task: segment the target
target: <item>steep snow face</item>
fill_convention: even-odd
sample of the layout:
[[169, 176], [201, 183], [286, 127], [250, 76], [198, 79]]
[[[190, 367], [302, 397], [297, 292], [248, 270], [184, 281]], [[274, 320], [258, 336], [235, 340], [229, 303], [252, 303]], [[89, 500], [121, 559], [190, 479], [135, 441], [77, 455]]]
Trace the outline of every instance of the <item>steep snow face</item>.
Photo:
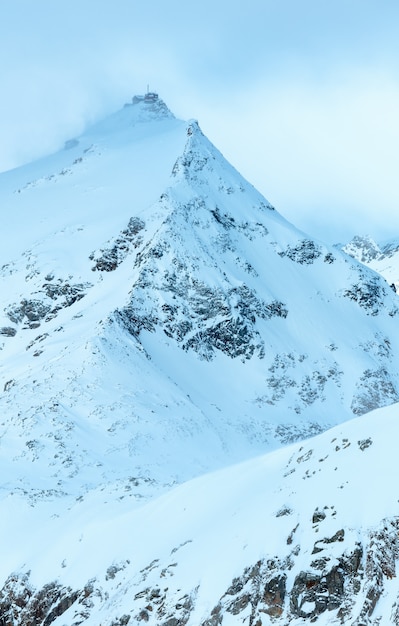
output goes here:
[[177, 121], [162, 102], [132, 104], [75, 140], [71, 140], [59, 154], [1, 176], [1, 205], [7, 218], [1, 237], [1, 394], [3, 462], [7, 468], [7, 489], [23, 490], [32, 502], [63, 495], [62, 504], [96, 489], [104, 489], [103, 499], [133, 496], [135, 500], [207, 471], [324, 430], [328, 426], [398, 399], [398, 312], [396, 295], [382, 279], [345, 255], [310, 238], [285, 221], [257, 191], [243, 179], [202, 134], [197, 123]]
[[348, 254], [381, 274], [391, 286], [398, 292], [399, 290], [399, 242], [396, 238], [382, 244], [378, 244], [370, 237], [362, 237], [356, 236], [342, 248]]

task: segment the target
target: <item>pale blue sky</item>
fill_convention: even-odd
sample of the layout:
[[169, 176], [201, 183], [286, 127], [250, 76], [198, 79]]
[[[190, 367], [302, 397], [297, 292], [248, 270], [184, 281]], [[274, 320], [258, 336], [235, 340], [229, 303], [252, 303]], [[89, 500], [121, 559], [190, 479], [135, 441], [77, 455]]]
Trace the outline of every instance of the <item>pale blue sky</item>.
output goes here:
[[399, 132], [399, 2], [395, 0], [246, 0], [205, 0], [201, 2], [113, 0], [0, 0], [0, 63], [2, 83], [0, 106], [0, 170], [9, 168], [59, 148], [65, 139], [80, 132], [87, 123], [118, 108], [135, 93], [144, 91], [147, 84], [156, 89], [179, 118], [197, 117], [205, 133], [227, 157], [289, 220], [312, 234], [329, 241], [345, 240], [357, 232], [384, 238], [399, 235], [399, 192], [397, 183]]

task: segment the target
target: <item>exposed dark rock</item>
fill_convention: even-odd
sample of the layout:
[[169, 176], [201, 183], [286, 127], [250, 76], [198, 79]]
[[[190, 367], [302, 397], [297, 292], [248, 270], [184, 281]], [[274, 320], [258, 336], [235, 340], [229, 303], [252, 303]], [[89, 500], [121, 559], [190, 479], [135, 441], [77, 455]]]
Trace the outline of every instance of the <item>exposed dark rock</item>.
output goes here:
[[226, 590], [226, 595], [236, 595], [241, 592], [244, 586], [244, 581], [240, 578], [235, 578], [232, 583], [230, 587]]
[[28, 573], [24, 575], [11, 575], [6, 581], [0, 592], [0, 615], [5, 626], [48, 626], [60, 616], [78, 600], [80, 594], [68, 587], [64, 587], [58, 583], [54, 582], [46, 585], [41, 590], [36, 590], [31, 586]]
[[266, 614], [272, 618], [277, 618], [283, 614], [286, 592], [286, 575], [282, 570], [289, 565], [283, 564], [277, 560], [270, 560], [266, 561], [258, 561], [254, 566], [246, 568], [241, 577], [234, 579], [232, 583], [210, 616], [201, 626], [217, 626], [223, 622], [223, 611], [239, 616], [244, 611], [248, 614], [248, 607], [250, 612], [249, 624], [253, 625], [257, 623], [262, 624], [261, 614]]
[[286, 575], [282, 574], [274, 577], [267, 582], [265, 586], [262, 601], [267, 606], [262, 610], [272, 617], [279, 617], [282, 615], [286, 593]]
[[291, 545], [293, 542], [294, 535], [297, 530], [299, 526], [299, 522], [292, 530], [289, 535], [287, 539], [287, 545]]
[[321, 557], [323, 558], [314, 559], [316, 560], [312, 561], [310, 565], [312, 569], [319, 570], [325, 570], [327, 565], [330, 561], [330, 557]]
[[118, 619], [113, 621], [110, 625], [111, 626], [125, 626], [130, 622], [131, 616], [129, 615], [124, 615]]
[[335, 261], [335, 258], [331, 252], [329, 252], [325, 255], [324, 260], [324, 262], [331, 264]]
[[385, 521], [382, 528], [371, 534], [370, 541], [366, 555], [365, 574], [365, 583], [364, 587], [365, 597], [361, 610], [359, 614], [358, 625], [370, 623], [369, 618], [373, 613], [378, 602], [384, 590], [384, 579], [393, 579], [396, 575], [396, 565], [399, 555], [399, 518], [394, 518], [393, 520]]
[[[255, 355], [261, 358], [264, 356], [264, 345], [256, 326], [257, 318], [266, 320], [276, 317], [286, 317], [288, 312], [284, 304], [278, 301], [264, 302], [245, 284], [224, 291], [220, 288], [213, 287], [193, 278], [188, 268], [175, 258], [172, 263], [177, 269], [168, 270], [163, 274], [159, 307], [152, 302], [146, 307], [146, 294], [147, 280], [151, 280], [147, 273], [143, 272], [136, 284], [135, 297], [128, 306], [116, 312], [116, 317], [133, 336], [138, 337], [143, 330], [154, 332], [157, 327], [161, 327], [167, 336], [176, 340], [184, 350], [195, 350], [203, 359], [212, 360], [216, 349], [233, 358], [249, 359]], [[163, 246], [158, 245], [157, 249], [163, 250]], [[136, 262], [141, 263], [139, 257]]]
[[186, 626], [184, 625], [188, 622], [187, 621], [186, 619], [180, 619], [173, 617], [171, 617], [162, 623], [162, 626]]
[[133, 306], [129, 306], [120, 310], [116, 310], [114, 314], [116, 321], [120, 323], [130, 334], [136, 338], [138, 338], [143, 329], [150, 332], [154, 332], [158, 321], [158, 317], [146, 316], [141, 316]]
[[288, 444], [314, 436], [324, 431], [324, 428], [319, 424], [315, 422], [308, 422], [299, 426], [295, 424], [288, 424], [278, 425], [275, 429], [275, 436], [282, 444]]
[[291, 611], [295, 616], [305, 618], [313, 618], [327, 610], [332, 610], [338, 608], [341, 604], [344, 591], [344, 578], [342, 570], [338, 567], [334, 567], [326, 575], [322, 576], [309, 572], [301, 572], [295, 579], [290, 598], [290, 605]]
[[[157, 587], [153, 588], [148, 588], [134, 595], [134, 601], [141, 600], [141, 606], [136, 613], [135, 618], [137, 622], [147, 622], [156, 618], [156, 623], [162, 626], [184, 626], [188, 621], [194, 605], [195, 590], [191, 595], [186, 594], [185, 596], [179, 598], [177, 602], [175, 598], [170, 598], [168, 603], [168, 588], [162, 589]], [[155, 562], [148, 567], [151, 569], [155, 566]], [[161, 572], [161, 578], [165, 571], [165, 567]]]
[[225, 228], [227, 229], [232, 228], [234, 227], [235, 223], [234, 217], [231, 216], [226, 213], [222, 215], [218, 207], [217, 207], [213, 210], [211, 210], [211, 213], [217, 222]]
[[44, 333], [42, 334], [37, 336], [26, 346], [26, 350], [28, 350], [33, 347], [36, 343], [44, 341], [45, 338], [49, 336], [48, 333]]
[[[125, 561], [127, 562], [123, 562], [120, 564], [114, 564], [108, 567], [106, 572], [105, 579], [106, 580], [113, 580], [119, 572], [124, 570], [129, 563], [129, 561]], [[137, 480], [136, 485], [136, 487], [139, 483]]]
[[[315, 260], [321, 256], [322, 252], [321, 247], [317, 246], [314, 241], [306, 239], [301, 241], [294, 247], [289, 246], [283, 251], [279, 252], [279, 255], [283, 257], [287, 257], [291, 260], [298, 263], [308, 265], [313, 264]], [[333, 262], [330, 259], [329, 262]]]
[[42, 299], [33, 298], [31, 299], [23, 299], [20, 303], [9, 306], [5, 311], [6, 314], [11, 321], [16, 324], [24, 323], [30, 328], [38, 328], [43, 321], [48, 321], [54, 318], [62, 308], [69, 307], [86, 295], [87, 290], [92, 286], [90, 283], [78, 284], [71, 284], [58, 279], [58, 281], [44, 283], [42, 289], [35, 293], [42, 295]]
[[69, 307], [84, 296], [88, 288], [92, 285], [88, 283], [82, 284], [70, 284], [67, 282], [63, 282], [60, 280], [54, 283], [50, 282], [43, 284], [43, 288], [45, 295], [53, 300], [56, 300], [62, 297], [63, 300], [62, 307]]
[[288, 515], [291, 515], [293, 511], [292, 510], [289, 506], [285, 505], [276, 513], [276, 517], [280, 517]]
[[125, 260], [131, 250], [139, 247], [142, 243], [143, 239], [139, 234], [145, 227], [145, 223], [138, 217], [131, 217], [127, 226], [114, 241], [110, 247], [102, 249], [98, 252], [94, 252], [88, 257], [96, 262], [92, 269], [94, 271], [104, 271], [108, 272], [113, 271]]
[[345, 533], [343, 529], [339, 529], [331, 538], [326, 537], [316, 542], [313, 549], [312, 554], [315, 554], [322, 551], [325, 547], [327, 543], [328, 544], [336, 542], [340, 542], [344, 541], [344, 539]]
[[383, 366], [375, 370], [368, 369], [364, 371], [357, 384], [359, 391], [354, 397], [352, 401], [351, 408], [355, 415], [361, 415], [382, 406], [395, 403], [399, 401], [399, 394], [387, 369]]
[[312, 521], [314, 524], [322, 521], [326, 518], [326, 514], [325, 512], [318, 509], [316, 509], [313, 514]]
[[233, 615], [237, 615], [243, 611], [247, 607], [251, 600], [251, 595], [248, 593], [244, 593], [231, 602], [231, 604], [227, 607], [227, 611]]
[[79, 592], [73, 592], [68, 588], [68, 593], [62, 597], [56, 606], [50, 611], [46, 617], [43, 622], [43, 626], [48, 626], [60, 616], [67, 610], [75, 603], [79, 596]]
[[26, 320], [28, 324], [32, 322], [37, 322], [43, 320], [49, 312], [51, 308], [50, 305], [44, 304], [42, 300], [32, 299], [31, 300], [23, 299], [19, 305], [13, 305], [6, 309], [5, 313], [13, 323], [18, 324]]
[[[396, 576], [396, 566], [399, 556], [399, 518], [384, 521], [380, 529], [370, 534], [369, 541], [365, 547], [358, 543], [351, 552], [317, 559], [310, 563], [312, 569], [287, 576], [287, 572], [294, 570], [297, 551], [293, 551], [283, 560], [276, 558], [260, 560], [244, 570], [241, 576], [234, 578], [231, 584], [207, 617], [202, 621], [200, 626], [221, 626], [227, 614], [238, 620], [246, 619], [251, 626], [265, 624], [265, 618], [279, 624], [287, 624], [297, 618], [312, 622], [327, 611], [332, 613], [331, 620], [358, 626], [374, 623], [372, 618], [384, 590], [385, 583]], [[56, 582], [50, 583], [39, 590], [33, 588], [27, 574], [10, 576], [0, 593], [0, 626], [49, 626], [70, 608], [76, 606], [73, 625], [83, 624], [91, 615], [91, 611], [95, 605], [94, 598], [99, 602], [106, 601], [107, 594], [90, 583], [83, 589], [77, 592]], [[194, 609], [196, 590], [181, 597], [171, 595], [167, 587], [153, 586], [136, 593], [132, 598], [132, 607], [123, 616], [110, 618], [109, 626], [125, 626], [131, 623], [134, 614], [133, 623], [155, 623], [161, 626], [186, 626]], [[330, 538], [324, 540], [325, 544], [343, 540], [344, 532], [340, 530]], [[159, 564], [154, 560], [142, 573], [154, 570]], [[112, 580], [115, 573], [112, 565], [108, 570], [111, 574], [107, 580]], [[292, 581], [291, 588], [287, 588], [288, 580]]]
[[327, 538], [323, 541], [325, 541], [325, 543], [333, 543], [337, 541], [340, 542], [344, 541], [345, 532], [343, 529], [339, 529], [331, 538]]
[[223, 613], [221, 604], [218, 604], [217, 606], [212, 609], [210, 617], [201, 623], [201, 626], [219, 626], [223, 621]]
[[356, 302], [369, 314], [375, 316], [384, 308], [384, 299], [387, 294], [384, 284], [381, 278], [377, 276], [370, 276], [368, 273], [365, 279], [363, 272], [359, 270], [359, 281], [343, 291], [343, 296]]
[[324, 401], [325, 397], [325, 388], [328, 382], [332, 382], [339, 388], [341, 384], [341, 378], [343, 374], [336, 361], [325, 361], [323, 365], [323, 369], [320, 369], [320, 363], [314, 363], [314, 368], [317, 364], [317, 369], [308, 374], [301, 375], [303, 368], [297, 366], [309, 357], [306, 355], [298, 354], [293, 353], [282, 353], [276, 355], [272, 364], [269, 369], [272, 375], [266, 380], [270, 392], [257, 398], [258, 403], [274, 404], [282, 400], [292, 388], [296, 396], [296, 403], [295, 412], [300, 413], [308, 406], [319, 400]]
[[13, 379], [6, 381], [3, 388], [4, 392], [8, 391], [14, 386], [16, 381]]
[[258, 334], [250, 326], [240, 319], [232, 319], [231, 318], [223, 321], [210, 328], [204, 330], [197, 333], [182, 345], [186, 350], [193, 349], [204, 359], [209, 360], [213, 359], [213, 353], [214, 349], [220, 350], [232, 358], [241, 357], [249, 359], [256, 354], [261, 357], [263, 356], [262, 343]]
[[17, 332], [15, 328], [13, 327], [1, 327], [0, 330], [0, 335], [9, 337], [13, 337], [15, 336]]
[[136, 618], [138, 620], [136, 621], [141, 621], [148, 622], [150, 618], [150, 615], [147, 609], [142, 609], [138, 614]]
[[[350, 616], [354, 619], [352, 612], [356, 602], [355, 596], [360, 593], [362, 580], [366, 580], [362, 567], [363, 557], [363, 547], [359, 544], [351, 553], [343, 555], [337, 559], [328, 557], [312, 562], [312, 566], [318, 571], [301, 571], [296, 575], [291, 589], [287, 589], [287, 577], [286, 570], [291, 570], [295, 562], [290, 556], [285, 561], [275, 560], [259, 561], [253, 566], [245, 569], [242, 576], [235, 578], [208, 618], [200, 626], [218, 626], [223, 623], [223, 614], [227, 612], [238, 617], [244, 612], [250, 626], [265, 624], [264, 618], [266, 614], [277, 623], [286, 625], [294, 618], [301, 618], [313, 622], [325, 611], [336, 612], [337, 617], [344, 621]], [[390, 577], [394, 575], [395, 557], [399, 540], [396, 533], [395, 544], [396, 548], [392, 551], [388, 541], [387, 553], [378, 553], [378, 567], [384, 567], [383, 576]], [[370, 547], [382, 543], [386, 546], [385, 537], [377, 535], [371, 539]], [[370, 608], [376, 592], [366, 589], [367, 605]], [[396, 526], [387, 524], [385, 533], [394, 536]], [[370, 574], [376, 563], [376, 558], [369, 558]], [[343, 531], [339, 531], [328, 541], [337, 540]], [[357, 626], [368, 623], [356, 621]]]
[[359, 446], [360, 450], [362, 450], [362, 451], [366, 449], [373, 444], [371, 438], [368, 438], [364, 440], [360, 440], [357, 442]]

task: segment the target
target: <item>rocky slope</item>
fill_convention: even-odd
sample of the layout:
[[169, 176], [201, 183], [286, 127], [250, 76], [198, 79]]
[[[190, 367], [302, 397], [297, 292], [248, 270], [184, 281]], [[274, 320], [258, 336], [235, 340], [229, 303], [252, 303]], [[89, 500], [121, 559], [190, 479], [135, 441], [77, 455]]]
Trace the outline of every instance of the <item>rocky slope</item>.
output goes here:
[[[361, 530], [360, 548], [352, 536], [342, 552], [342, 529], [348, 536], [345, 506], [340, 527], [321, 521], [335, 502], [316, 502], [304, 513], [302, 546], [321, 524], [323, 559], [296, 560], [297, 533], [289, 502], [258, 513], [254, 506], [269, 496], [255, 490], [251, 516], [242, 520], [243, 533], [251, 532], [253, 519], [261, 520], [262, 534], [287, 536], [277, 552], [264, 549], [259, 533], [243, 560], [233, 550], [224, 568], [228, 545], [235, 545], [233, 501], [240, 511], [252, 481], [273, 482], [280, 489], [289, 484], [291, 468], [286, 449], [247, 466], [250, 476], [233, 497], [226, 485], [239, 481], [243, 466], [171, 489], [176, 484], [321, 432], [332, 426], [399, 400], [399, 313], [397, 295], [384, 279], [341, 251], [314, 240], [291, 225], [230, 165], [202, 133], [196, 121], [177, 121], [161, 100], [131, 104], [65, 145], [58, 154], [0, 176], [0, 202], [6, 218], [0, 236], [1, 309], [0, 314], [1, 495], [2, 545], [0, 616], [4, 624], [118, 624], [144, 622], [174, 626], [181, 624], [262, 623], [270, 616], [290, 620], [337, 614], [359, 588], [365, 603], [370, 578], [364, 574], [372, 529]], [[204, 567], [203, 581], [217, 560], [217, 583], [213, 590], [196, 579]], [[195, 555], [189, 549], [198, 529], [212, 529]], [[175, 578], [175, 552], [189, 555]], [[319, 473], [313, 459], [299, 482]], [[395, 534], [395, 509], [387, 518], [389, 538]], [[268, 471], [283, 459], [275, 478]], [[383, 533], [381, 510], [375, 524]], [[361, 616], [361, 610], [351, 605], [350, 614]], [[193, 507], [189, 523], [182, 514]], [[298, 446], [288, 453], [303, 456]], [[217, 558], [219, 544], [226, 546]]]
[[188, 482], [141, 507], [101, 505], [99, 499], [79, 502], [62, 518], [53, 515], [44, 528], [35, 523], [24, 546], [25, 565], [7, 577], [0, 593], [2, 624], [105, 625], [140, 624], [171, 626], [265, 625], [269, 624], [298, 626], [305, 623], [366, 625], [399, 624], [398, 593], [396, 578], [399, 555], [399, 500], [395, 484], [398, 407], [388, 407], [351, 421], [307, 441]]

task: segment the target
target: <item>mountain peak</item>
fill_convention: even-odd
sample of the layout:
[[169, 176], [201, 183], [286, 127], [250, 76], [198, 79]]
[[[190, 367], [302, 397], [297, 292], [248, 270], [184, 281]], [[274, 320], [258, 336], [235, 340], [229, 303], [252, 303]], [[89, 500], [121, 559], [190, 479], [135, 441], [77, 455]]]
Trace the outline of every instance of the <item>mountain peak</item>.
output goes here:
[[369, 262], [381, 256], [381, 250], [377, 243], [368, 235], [364, 236], [360, 236], [356, 235], [350, 242], [343, 247], [344, 251], [351, 256], [362, 262]]
[[138, 114], [140, 121], [152, 121], [155, 119], [165, 119], [175, 118], [165, 103], [156, 92], [148, 92], [144, 95], [136, 95], [132, 98], [132, 102], [124, 104], [124, 108], [130, 109], [132, 107]]
[[[156, 123], [174, 120], [176, 119], [163, 100], [154, 92], [149, 92], [144, 95], [135, 95], [130, 102], [124, 104], [123, 108], [106, 117], [87, 129], [83, 134], [84, 136], [105, 135], [127, 130], [142, 124]], [[68, 148], [76, 144], [76, 140], [71, 140], [66, 142], [65, 147]]]
[[377, 243], [369, 236], [356, 236], [348, 243], [342, 247], [343, 251], [362, 263], [368, 266], [381, 274], [397, 293], [399, 289], [399, 239], [393, 239], [383, 243]]
[[[309, 437], [367, 411], [399, 401], [399, 308], [396, 294], [380, 276], [337, 249], [323, 245], [288, 223], [231, 165], [201, 131], [196, 120], [177, 120], [156, 94], [147, 91], [51, 156], [0, 176], [0, 204], [4, 218], [0, 232], [0, 341], [1, 483], [0, 512], [4, 538], [0, 568], [0, 624], [138, 624], [170, 626], [252, 623], [291, 623], [319, 618], [323, 626], [345, 619], [351, 623], [380, 624], [378, 602], [386, 610], [388, 590], [392, 592], [392, 624], [399, 625], [396, 590], [391, 584], [399, 549], [398, 504], [391, 487], [397, 408], [343, 425], [330, 432], [214, 475], [205, 473]], [[370, 490], [372, 506], [362, 496]]]

